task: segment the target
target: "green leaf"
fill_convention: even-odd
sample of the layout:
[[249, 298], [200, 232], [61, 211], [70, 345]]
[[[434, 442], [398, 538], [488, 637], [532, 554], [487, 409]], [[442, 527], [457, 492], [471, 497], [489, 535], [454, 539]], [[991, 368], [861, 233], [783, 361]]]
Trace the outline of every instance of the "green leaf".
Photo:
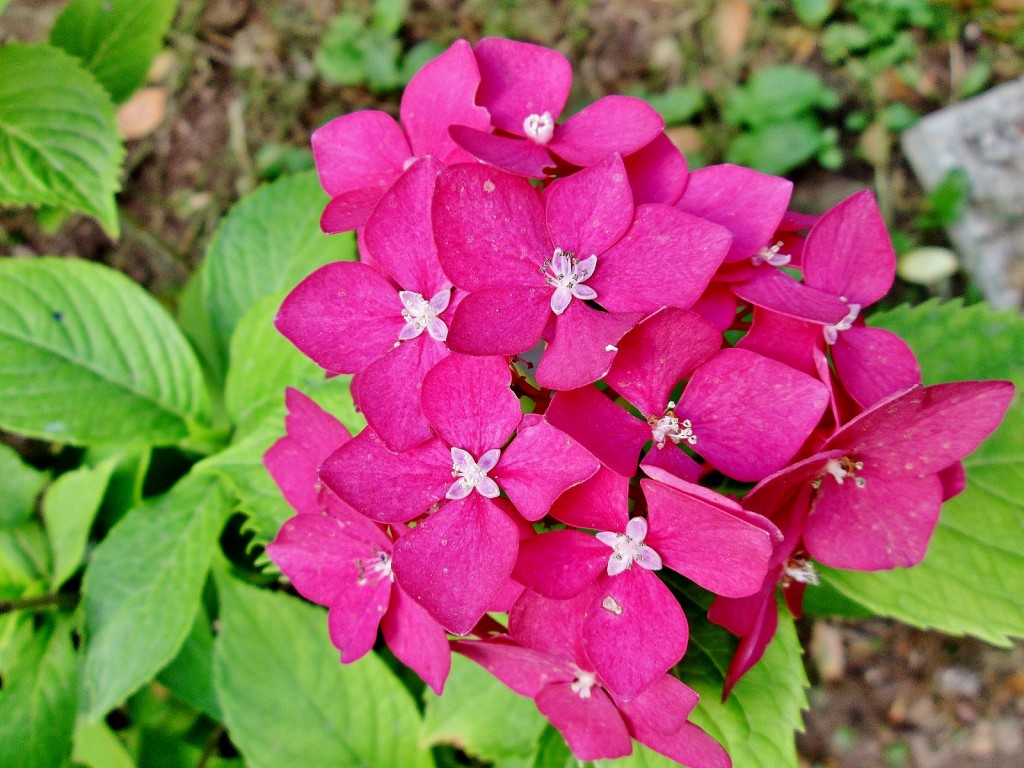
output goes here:
[[432, 766], [431, 756], [416, 743], [421, 720], [410, 693], [373, 652], [351, 665], [341, 665], [328, 637], [326, 612], [284, 595], [250, 587], [220, 573], [217, 580], [221, 603], [221, 630], [215, 643], [214, 679], [228, 732], [251, 768], [307, 768], [314, 765], [377, 768], [412, 768]]
[[48, 488], [42, 502], [42, 510], [53, 559], [53, 571], [51, 575], [51, 588], [58, 589], [74, 572], [83, 561], [90, 529], [101, 504], [111, 477], [117, 465], [116, 461], [111, 459], [93, 468], [83, 467], [63, 474]]
[[180, 481], [169, 493], [132, 511], [117, 525], [95, 551], [85, 575], [83, 589], [88, 641], [83, 683], [86, 713], [92, 719], [100, 717], [154, 676], [177, 655], [192, 628], [200, 606], [201, 592], [229, 506], [224, 490], [213, 478], [193, 474]]
[[329, 81], [339, 85], [362, 85], [366, 79], [363, 50], [359, 45], [360, 38], [366, 31], [364, 20], [357, 14], [343, 12], [333, 17], [328, 26], [314, 60], [318, 71]]
[[47, 480], [47, 474], [34, 469], [23, 462], [17, 452], [6, 444], [0, 443], [0, 477], [4, 478], [0, 486], [0, 528], [8, 527], [28, 520], [32, 515], [36, 499]]
[[107, 232], [115, 238], [119, 230], [114, 194], [119, 188], [119, 173], [124, 151], [114, 120], [114, 107], [108, 94], [75, 58], [52, 46], [8, 44], [0, 47], [0, 205], [50, 206], [79, 210], [97, 218]]
[[188, 344], [164, 309], [138, 285], [122, 274], [96, 263], [69, 259], [0, 259], [0, 427], [35, 437], [79, 444], [132, 441], [163, 445], [179, 442], [208, 417], [209, 403], [199, 364]]
[[736, 125], [745, 124], [753, 127], [764, 126], [797, 118], [819, 108], [829, 109], [838, 105], [838, 97], [810, 70], [788, 65], [765, 68], [754, 73], [743, 87], [734, 92], [725, 107], [725, 117], [728, 122]]
[[72, 757], [75, 763], [91, 768], [135, 768], [135, 764], [122, 742], [112, 730], [102, 721], [93, 722], [81, 721], [75, 731], [74, 738], [74, 747]]
[[189, 635], [177, 656], [160, 674], [158, 679], [178, 697], [198, 711], [205, 713], [215, 720], [221, 720], [223, 716], [216, 698], [212, 677], [213, 649], [213, 638], [209, 619], [204, 609], [200, 609]]
[[835, 0], [793, 0], [793, 9], [795, 14], [802, 24], [812, 27], [816, 27], [822, 24], [834, 10]]
[[544, 727], [538, 740], [536, 754], [531, 768], [578, 768], [581, 764], [572, 754], [565, 740], [559, 731], [549, 724]]
[[781, 175], [812, 159], [825, 144], [826, 137], [815, 117], [805, 117], [770, 124], [740, 135], [731, 142], [726, 152], [726, 162], [747, 165], [768, 174]]
[[259, 298], [289, 290], [312, 271], [328, 262], [356, 259], [355, 241], [351, 233], [327, 236], [320, 231], [319, 218], [327, 199], [320, 187], [315, 173], [309, 172], [283, 178], [258, 189], [240, 201], [221, 222], [213, 238], [203, 264], [194, 277], [199, 287], [187, 289], [198, 292], [188, 314], [182, 316], [182, 325], [197, 347], [217, 381], [222, 382], [226, 371], [231, 337], [238, 322]]
[[438, 697], [428, 690], [423, 694], [426, 702], [421, 743], [425, 746], [452, 744], [479, 759], [494, 762], [511, 758], [528, 758], [534, 753], [538, 739], [547, 722], [537, 709], [533, 700], [516, 694], [479, 665], [457, 654], [453, 654], [451, 671], [442, 696]]
[[70, 637], [70, 620], [57, 617], [47, 619], [42, 629], [33, 635], [27, 647], [22, 649], [17, 663], [5, 677], [0, 696], [0, 765], [22, 768], [58, 768], [66, 763], [71, 754], [77, 702], [78, 662]]
[[691, 620], [689, 649], [682, 663], [682, 679], [701, 695], [701, 701], [689, 718], [723, 745], [731, 757], [734, 765], [746, 768], [795, 768], [798, 764], [794, 735], [795, 731], [803, 729], [801, 712], [808, 707], [805, 691], [808, 684], [801, 657], [801, 649], [793, 621], [788, 612], [783, 610], [780, 614], [778, 630], [761, 661], [741, 679], [726, 702], [721, 702], [722, 683], [737, 641], [728, 632], [703, 618]]
[[280, 413], [286, 387], [293, 386], [305, 391], [318, 385], [324, 378], [322, 369], [306, 357], [276, 330], [272, 322], [283, 298], [280, 293], [260, 299], [240, 320], [231, 341], [230, 362], [225, 385], [225, 400], [228, 413], [237, 430], [244, 434], [274, 411]]
[[373, 27], [383, 35], [393, 37], [398, 33], [403, 24], [407, 12], [408, 0], [374, 0], [373, 6], [372, 23]]
[[[1024, 553], [1016, 544], [1024, 527], [1024, 403], [1019, 393], [1002, 425], [975, 453], [964, 460], [968, 480], [965, 492], [946, 503], [924, 560], [913, 568], [874, 573], [820, 569], [825, 583], [854, 604], [918, 627], [938, 629], [953, 635], [969, 634], [998, 645], [1009, 645], [1011, 637], [1024, 637], [1024, 609], [1019, 598], [1024, 592]], [[995, 312], [983, 305], [961, 308], [958, 303], [940, 304], [933, 301], [914, 308], [902, 308], [872, 316], [871, 324], [897, 332], [911, 345], [919, 359], [926, 383], [962, 379], [1009, 377], [1020, 387], [1024, 382], [1024, 319], [1012, 311]], [[818, 603], [809, 589], [809, 609], [830, 613], [836, 606]]]
[[161, 49], [163, 40], [176, 11], [177, 0], [148, 0], [144, 3], [133, 0], [71, 0], [57, 18], [51, 31], [50, 40], [52, 44], [79, 58], [110, 93], [115, 102], [124, 101], [144, 80], [151, 61]]
[[646, 96], [646, 101], [660, 114], [667, 125], [678, 125], [684, 123], [693, 117], [703, 108], [705, 100], [704, 92], [697, 85], [683, 85], [668, 90], [663, 93]]
[[45, 533], [41, 525], [35, 521], [29, 521], [7, 529], [0, 529], [0, 599], [12, 599], [35, 596], [43, 593], [49, 583], [49, 548]]

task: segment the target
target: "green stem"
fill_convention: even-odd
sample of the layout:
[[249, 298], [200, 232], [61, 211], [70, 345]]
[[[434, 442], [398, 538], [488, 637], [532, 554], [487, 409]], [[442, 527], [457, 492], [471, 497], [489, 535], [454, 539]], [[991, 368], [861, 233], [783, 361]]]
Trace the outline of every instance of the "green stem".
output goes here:
[[0, 615], [23, 610], [30, 611], [42, 611], [46, 610], [72, 608], [77, 605], [79, 599], [78, 595], [58, 593], [50, 593], [32, 597], [7, 600], [0, 600]]

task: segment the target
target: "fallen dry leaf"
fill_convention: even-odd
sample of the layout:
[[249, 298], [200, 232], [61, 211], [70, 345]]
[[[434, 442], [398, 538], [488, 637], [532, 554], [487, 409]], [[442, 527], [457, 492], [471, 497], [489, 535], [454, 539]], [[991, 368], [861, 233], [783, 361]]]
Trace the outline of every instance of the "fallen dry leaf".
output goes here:
[[729, 0], [720, 6], [715, 18], [716, 24], [716, 38], [719, 49], [724, 59], [731, 59], [742, 50], [748, 37], [752, 16], [752, 8], [748, 0]]
[[135, 93], [129, 100], [120, 106], [117, 112], [117, 125], [122, 136], [127, 140], [139, 139], [151, 133], [160, 123], [165, 115], [167, 96], [167, 89], [159, 86], [153, 86], [144, 88]]

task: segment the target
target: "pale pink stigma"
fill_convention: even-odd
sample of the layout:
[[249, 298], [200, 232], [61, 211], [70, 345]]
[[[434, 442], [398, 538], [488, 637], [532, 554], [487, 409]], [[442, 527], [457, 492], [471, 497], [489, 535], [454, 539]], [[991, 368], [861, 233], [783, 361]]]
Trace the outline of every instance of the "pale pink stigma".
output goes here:
[[446, 498], [456, 500], [465, 498], [475, 489], [482, 495], [488, 498], [495, 498], [500, 495], [500, 489], [494, 481], [486, 475], [497, 463], [500, 456], [500, 449], [492, 449], [483, 454], [478, 462], [474, 459], [470, 453], [460, 448], [452, 447], [451, 452], [453, 463], [452, 475], [457, 479], [446, 492]]
[[765, 263], [778, 267], [784, 266], [790, 263], [791, 259], [791, 255], [779, 252], [784, 242], [780, 241], [771, 246], [765, 246], [759, 249], [751, 258], [751, 262], [755, 267]]
[[862, 305], [856, 304], [848, 304], [848, 313], [844, 318], [834, 325], [826, 326], [823, 329], [823, 334], [827, 344], [832, 345], [837, 341], [839, 332], [847, 330], [852, 327], [859, 314]]
[[583, 300], [592, 300], [597, 298], [596, 292], [591, 288], [583, 284], [593, 273], [596, 266], [597, 256], [593, 255], [582, 261], [576, 258], [573, 252], [555, 248], [552, 258], [545, 260], [541, 271], [547, 283], [556, 289], [551, 299], [551, 309], [557, 315], [561, 315], [574, 297]]
[[625, 533], [602, 531], [597, 534], [598, 540], [612, 548], [613, 552], [609, 559], [607, 570], [608, 575], [614, 576], [630, 569], [634, 562], [648, 570], [660, 570], [663, 566], [661, 558], [655, 550], [643, 543], [648, 531], [647, 519], [640, 517], [633, 517], [627, 524]]
[[544, 145], [548, 143], [553, 136], [555, 124], [552, 115], [547, 111], [542, 114], [531, 114], [523, 120], [523, 129], [526, 136], [539, 145]]
[[369, 583], [375, 584], [385, 578], [394, 581], [394, 575], [392, 569], [392, 558], [387, 552], [374, 550], [370, 558], [355, 560], [358, 571], [358, 584], [362, 586]]
[[688, 419], [680, 419], [674, 410], [677, 404], [673, 401], [669, 401], [665, 414], [660, 417], [650, 417], [647, 423], [651, 426], [653, 443], [659, 449], [664, 448], [667, 440], [671, 440], [675, 445], [684, 441], [691, 445], [696, 445], [697, 438], [692, 429], [692, 422]]
[[399, 291], [399, 297], [403, 304], [402, 316], [406, 321], [406, 325], [400, 330], [399, 341], [407, 341], [418, 337], [425, 329], [435, 341], [443, 342], [447, 339], [448, 327], [438, 316], [447, 309], [451, 295], [450, 289], [442, 289], [433, 296], [428, 303], [421, 294], [410, 291]]

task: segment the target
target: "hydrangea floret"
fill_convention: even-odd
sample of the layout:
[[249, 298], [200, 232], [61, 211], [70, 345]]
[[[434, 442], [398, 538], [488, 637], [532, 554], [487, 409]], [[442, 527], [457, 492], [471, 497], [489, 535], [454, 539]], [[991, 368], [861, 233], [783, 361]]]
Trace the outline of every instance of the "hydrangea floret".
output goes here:
[[690, 173], [656, 113], [638, 99], [610, 95], [562, 122], [572, 71], [561, 54], [525, 43], [488, 37], [474, 46], [460, 40], [413, 78], [402, 100], [400, 122], [372, 110], [338, 117], [313, 134], [316, 165], [330, 199], [321, 222], [326, 233], [356, 229], [362, 261], [324, 265], [287, 296], [276, 319], [278, 330], [329, 374], [352, 374], [352, 397], [369, 424], [354, 437], [302, 393], [288, 391], [287, 435], [266, 454], [266, 466], [295, 510], [266, 551], [300, 594], [329, 608], [328, 632], [348, 664], [382, 640], [437, 693], [443, 689], [453, 650], [476, 661], [517, 693], [532, 698], [581, 761], [626, 756], [635, 741], [692, 768], [728, 767], [726, 751], [687, 718], [699, 699], [672, 672], [686, 660], [690, 624], [677, 584], [686, 579], [715, 596], [708, 617], [739, 637], [725, 693], [758, 661], [777, 628], [779, 591], [794, 614], [817, 581], [814, 563], [862, 571], [911, 566], [923, 558], [943, 501], [965, 487], [961, 460], [998, 425], [1014, 393], [1009, 382], [965, 382], [923, 387], [914, 354], [897, 336], [864, 324], [864, 315], [892, 285], [895, 259], [878, 207], [869, 193], [857, 193], [818, 218], [790, 211], [791, 182], [748, 169], [721, 164]]

